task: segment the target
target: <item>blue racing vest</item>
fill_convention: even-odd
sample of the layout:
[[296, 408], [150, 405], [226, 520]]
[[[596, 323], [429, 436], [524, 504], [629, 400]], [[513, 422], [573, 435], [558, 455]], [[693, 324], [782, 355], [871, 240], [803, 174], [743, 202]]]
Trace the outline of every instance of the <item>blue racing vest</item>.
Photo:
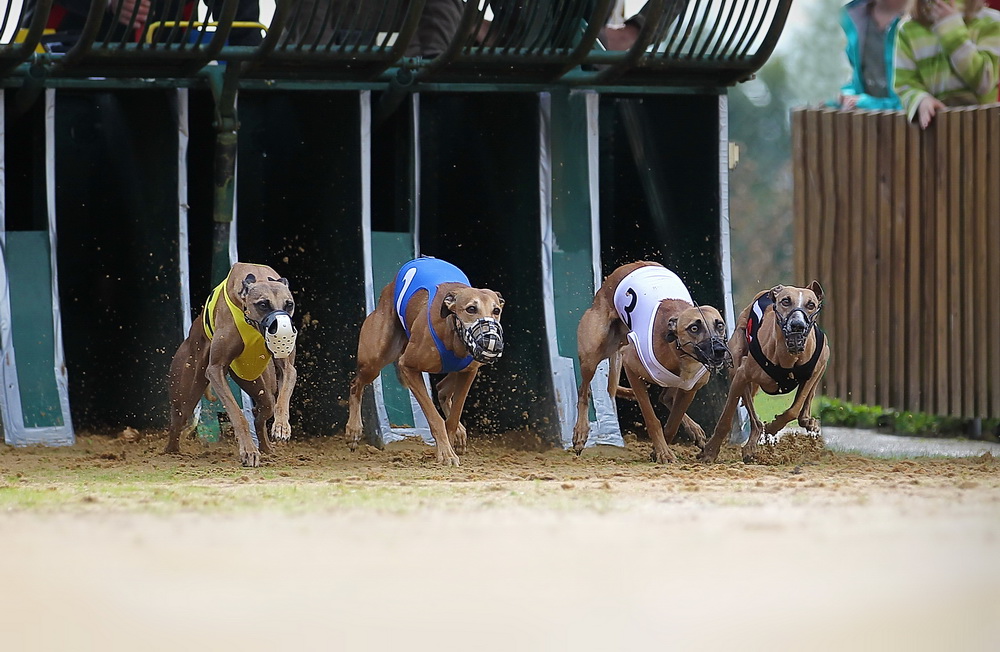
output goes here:
[[457, 267], [445, 261], [431, 257], [422, 257], [403, 264], [396, 276], [393, 295], [394, 307], [408, 338], [411, 334], [405, 319], [407, 305], [418, 290], [426, 290], [428, 294], [427, 301], [427, 319], [429, 331], [440, 356], [442, 367], [439, 373], [449, 373], [463, 370], [474, 360], [470, 354], [461, 359], [447, 348], [437, 335], [432, 322], [431, 304], [440, 285], [451, 282], [471, 285], [465, 274]]

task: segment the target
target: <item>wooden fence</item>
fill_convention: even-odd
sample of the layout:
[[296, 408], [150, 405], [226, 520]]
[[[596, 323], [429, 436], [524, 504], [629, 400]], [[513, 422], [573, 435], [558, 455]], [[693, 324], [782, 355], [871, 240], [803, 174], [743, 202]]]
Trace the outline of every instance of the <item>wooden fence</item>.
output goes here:
[[830, 336], [833, 356], [825, 378], [825, 394], [854, 402], [950, 416], [1000, 418], [1000, 105], [946, 110], [924, 132], [896, 112], [846, 112], [810, 108], [793, 112], [793, 150], [796, 277], [802, 281], [819, 280], [827, 294], [820, 322]]

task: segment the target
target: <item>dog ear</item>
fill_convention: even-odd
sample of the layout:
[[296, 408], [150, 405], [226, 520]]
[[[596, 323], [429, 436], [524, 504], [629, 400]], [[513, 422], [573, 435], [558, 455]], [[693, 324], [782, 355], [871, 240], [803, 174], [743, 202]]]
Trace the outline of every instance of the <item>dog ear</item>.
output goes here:
[[501, 309], [503, 308], [505, 304], [505, 300], [499, 292], [495, 292], [496, 295]]
[[256, 282], [256, 278], [254, 274], [248, 274], [242, 282], [242, 288], [239, 295], [242, 298], [246, 296], [248, 292], [250, 286]]
[[455, 304], [456, 300], [456, 296], [453, 292], [449, 292], [444, 298], [442, 302], [441, 309], [441, 318], [447, 318], [448, 314], [453, 312], [452, 309]]
[[782, 292], [784, 288], [784, 285], [777, 285], [772, 287], [769, 292], [771, 300], [776, 302], [778, 294]]
[[671, 317], [668, 321], [667, 325], [666, 342], [673, 342], [677, 340], [677, 335], [676, 330], [678, 322], [677, 317]]
[[816, 296], [818, 301], [822, 303], [824, 294], [823, 289], [819, 282], [817, 280], [813, 280], [808, 287]]

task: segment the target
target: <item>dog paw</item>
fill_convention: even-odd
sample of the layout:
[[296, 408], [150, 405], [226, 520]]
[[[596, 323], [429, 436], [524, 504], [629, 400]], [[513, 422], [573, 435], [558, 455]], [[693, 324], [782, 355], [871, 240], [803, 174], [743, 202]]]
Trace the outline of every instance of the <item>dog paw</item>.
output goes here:
[[757, 444], [751, 445], [743, 445], [742, 452], [742, 459], [745, 464], [749, 464], [754, 462], [755, 457], [757, 450]]
[[444, 466], [451, 466], [460, 467], [460, 459], [454, 452], [450, 452], [446, 454], [442, 454], [439, 452], [437, 457], [440, 464]]
[[271, 438], [276, 441], [288, 441], [291, 436], [291, 429], [290, 424], [286, 421], [277, 421], [276, 419], [271, 428]]
[[453, 447], [457, 455], [464, 455], [467, 451], [467, 432], [464, 425], [460, 424], [456, 432], [451, 436], [451, 440], [453, 443]]
[[244, 467], [257, 467], [260, 465], [261, 457], [259, 450], [253, 449], [248, 450], [244, 450], [240, 452], [240, 456], [241, 462]]
[[804, 428], [808, 434], [814, 435], [818, 435], [820, 431], [820, 421], [815, 417], [810, 416], [801, 418], [798, 421], [800, 426]]
[[650, 456], [651, 461], [658, 464], [664, 464], [676, 462], [676, 458], [669, 448], [664, 448], [658, 451], [655, 446]]
[[696, 460], [708, 463], [713, 463], [716, 461], [718, 454], [719, 450], [711, 450], [706, 447], [696, 456]]
[[175, 454], [180, 452], [179, 446], [179, 442], [169, 442], [164, 450], [164, 454]]
[[348, 447], [351, 452], [355, 452], [357, 450], [361, 437], [361, 429], [348, 426], [345, 434]]

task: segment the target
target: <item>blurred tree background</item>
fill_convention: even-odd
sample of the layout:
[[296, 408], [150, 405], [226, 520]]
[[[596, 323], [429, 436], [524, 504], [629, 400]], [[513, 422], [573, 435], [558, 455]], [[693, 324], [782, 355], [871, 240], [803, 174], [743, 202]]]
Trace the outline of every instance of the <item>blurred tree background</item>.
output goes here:
[[740, 162], [730, 177], [731, 242], [734, 274], [733, 285], [735, 309], [740, 311], [759, 290], [780, 283], [807, 284], [811, 279], [794, 279], [790, 110], [796, 107], [820, 104], [837, 96], [840, 87], [848, 80], [849, 68], [844, 51], [845, 43], [837, 15], [845, 0], [798, 0], [774, 54], [752, 80], [729, 89], [730, 140], [740, 146]]

